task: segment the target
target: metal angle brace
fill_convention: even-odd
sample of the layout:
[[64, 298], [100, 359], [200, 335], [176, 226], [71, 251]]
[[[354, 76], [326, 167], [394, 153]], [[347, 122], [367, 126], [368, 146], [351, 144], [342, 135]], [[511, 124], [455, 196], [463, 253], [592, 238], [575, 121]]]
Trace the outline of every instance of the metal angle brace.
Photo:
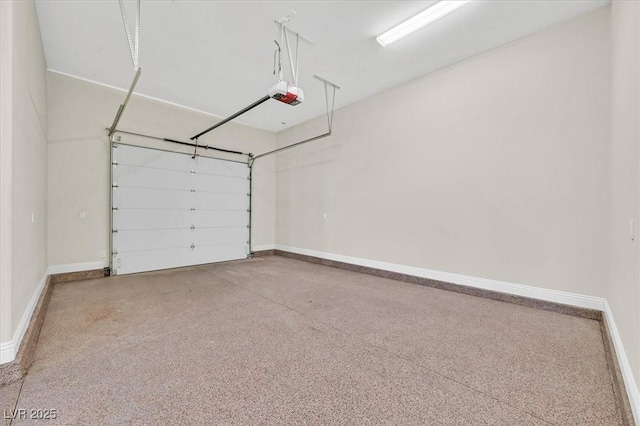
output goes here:
[[120, 105], [113, 122], [109, 130], [109, 138], [113, 135], [117, 128], [117, 126], [126, 107], [128, 103], [138, 81], [141, 74], [141, 68], [137, 68], [135, 75], [129, 90], [125, 98], [124, 103]]
[[[327, 121], [329, 133], [332, 131], [333, 117], [335, 105], [335, 99], [336, 91], [341, 87], [317, 75], [313, 75], [313, 79], [314, 78], [318, 80], [324, 84], [326, 107]], [[329, 86], [333, 89], [330, 97], [329, 93]], [[329, 107], [330, 102], [331, 104], [331, 110]], [[330, 101], [331, 97], [331, 103]]]
[[323, 134], [309, 138], [299, 142], [267, 152], [257, 155], [250, 160], [250, 165], [252, 165], [257, 159], [283, 151], [303, 144], [324, 138], [330, 136], [331, 136], [331, 131]]

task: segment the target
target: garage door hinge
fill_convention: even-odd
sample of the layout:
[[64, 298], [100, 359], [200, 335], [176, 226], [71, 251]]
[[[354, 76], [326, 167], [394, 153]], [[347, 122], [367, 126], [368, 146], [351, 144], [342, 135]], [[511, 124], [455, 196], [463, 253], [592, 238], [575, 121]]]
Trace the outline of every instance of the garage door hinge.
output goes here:
[[116, 207], [112, 207], [112, 210], [116, 211], [119, 209]]
[[113, 251], [112, 254], [112, 256], [115, 256], [119, 253], [117, 251]]
[[251, 212], [251, 209], [247, 209], [247, 212]]
[[195, 208], [191, 208], [190, 211], [194, 212], [197, 210]]
[[193, 250], [194, 250], [196, 246], [192, 243], [193, 244], [189, 247]]
[[113, 229], [112, 232], [113, 233], [118, 233], [118, 230], [117, 229]]
[[112, 145], [113, 148], [118, 148], [118, 144], [114, 143]]
[[194, 193], [197, 191], [195, 189], [191, 189], [190, 192]]
[[117, 184], [113, 184], [112, 187], [113, 188], [118, 188], [118, 185]]
[[195, 230], [195, 226], [193, 225], [191, 225], [190, 229], [193, 230]]
[[116, 161], [112, 162], [113, 167], [114, 166], [117, 166], [119, 164], [117, 163], [119, 162]]
[[195, 174], [195, 170], [191, 170], [190, 174], [191, 172], [191, 174]]

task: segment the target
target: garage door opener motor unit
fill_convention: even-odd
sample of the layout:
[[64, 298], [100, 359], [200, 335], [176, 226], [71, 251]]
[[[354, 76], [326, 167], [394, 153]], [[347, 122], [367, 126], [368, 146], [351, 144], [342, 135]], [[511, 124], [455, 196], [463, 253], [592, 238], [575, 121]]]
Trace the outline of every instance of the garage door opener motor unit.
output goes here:
[[281, 81], [269, 89], [268, 94], [271, 98], [290, 105], [294, 106], [300, 104], [304, 99], [304, 94], [302, 89], [289, 83], [285, 81]]

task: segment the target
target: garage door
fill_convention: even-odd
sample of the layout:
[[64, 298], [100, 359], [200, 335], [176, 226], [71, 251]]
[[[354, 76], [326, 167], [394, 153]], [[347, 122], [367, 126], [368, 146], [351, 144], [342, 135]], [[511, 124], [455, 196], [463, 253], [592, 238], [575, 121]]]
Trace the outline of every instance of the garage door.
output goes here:
[[201, 157], [193, 159], [191, 155], [112, 143], [112, 274], [125, 274], [246, 258], [249, 252], [249, 223], [250, 191], [249, 168], [246, 163]]

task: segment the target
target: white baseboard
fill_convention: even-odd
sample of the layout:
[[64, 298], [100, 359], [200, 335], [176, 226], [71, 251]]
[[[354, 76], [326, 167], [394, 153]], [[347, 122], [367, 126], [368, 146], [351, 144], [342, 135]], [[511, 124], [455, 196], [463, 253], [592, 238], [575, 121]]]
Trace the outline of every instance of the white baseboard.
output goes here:
[[472, 287], [496, 291], [509, 294], [584, 308], [594, 309], [604, 312], [610, 329], [611, 335], [636, 424], [640, 425], [640, 394], [610, 308], [606, 298], [595, 297], [505, 282], [409, 266], [354, 257], [276, 244], [275, 249], [284, 251], [383, 270]]
[[14, 348], [15, 346], [13, 340], [12, 341], [0, 343], [0, 364], [6, 363], [15, 360], [15, 353]]
[[0, 364], [10, 362], [14, 360], [23, 338], [31, 320], [32, 315], [49, 276], [49, 270], [47, 268], [31, 298], [14, 333], [11, 341], [0, 343]]
[[105, 267], [105, 261], [92, 261], [94, 262], [89, 262], [70, 264], [50, 265], [48, 269], [50, 274], [55, 274], [76, 272], [101, 269]]
[[622, 375], [636, 425], [640, 425], [640, 393], [630, 365], [620, 336], [614, 319], [613, 313], [607, 301], [605, 303], [605, 308], [604, 312], [618, 360], [619, 365]]
[[12, 337], [12, 340], [7, 342], [0, 342], [0, 364], [10, 362], [14, 360], [23, 338], [31, 320], [32, 315], [49, 275], [56, 274], [101, 269], [105, 266], [103, 261], [81, 263], [49, 266], [46, 270], [23, 313], [21, 320]]
[[276, 244], [276, 249], [289, 252], [378, 269], [415, 276], [461, 285], [547, 301], [596, 310], [604, 311], [606, 302], [604, 298], [588, 296], [556, 290], [547, 289], [524, 285], [439, 271], [403, 265], [341, 255], [287, 246]]
[[275, 244], [268, 244], [266, 245], [258, 245], [252, 246], [252, 251], [256, 252], [257, 251], [275, 250], [276, 246]]

